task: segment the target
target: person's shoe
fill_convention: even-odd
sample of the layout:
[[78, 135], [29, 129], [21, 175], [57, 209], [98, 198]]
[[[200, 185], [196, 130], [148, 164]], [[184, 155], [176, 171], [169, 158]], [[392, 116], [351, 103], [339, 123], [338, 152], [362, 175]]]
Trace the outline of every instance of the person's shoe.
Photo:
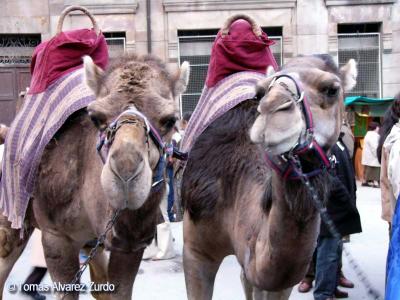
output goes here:
[[343, 291], [338, 289], [339, 288], [336, 288], [335, 292], [334, 296], [335, 294], [335, 298], [340, 299], [344, 298], [348, 298], [349, 294], [348, 296], [348, 292]]
[[349, 243], [350, 241], [350, 235], [345, 235], [347, 236], [343, 236], [342, 241], [344, 243]]
[[342, 274], [340, 274], [338, 284], [339, 286], [347, 288], [354, 288], [354, 283], [348, 279]]
[[312, 287], [312, 282], [310, 282], [310, 280], [305, 279], [301, 281], [298, 287], [298, 291], [301, 293], [306, 293], [310, 291]]

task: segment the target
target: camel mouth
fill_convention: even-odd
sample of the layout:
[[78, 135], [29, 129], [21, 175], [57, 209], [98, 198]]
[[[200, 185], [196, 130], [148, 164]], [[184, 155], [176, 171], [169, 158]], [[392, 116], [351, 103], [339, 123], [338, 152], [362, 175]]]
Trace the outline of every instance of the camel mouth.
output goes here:
[[273, 155], [281, 155], [288, 152], [293, 149], [300, 143], [303, 136], [303, 135], [300, 131], [300, 135], [297, 130], [289, 134], [274, 134], [275, 136], [279, 136], [280, 138], [279, 139], [275, 138], [270, 134], [265, 134], [264, 141], [263, 143], [265, 147], [266, 151]]
[[139, 166], [132, 172], [124, 172], [126, 174], [122, 175], [120, 174], [123, 172], [118, 172], [117, 169], [117, 168], [113, 162], [113, 160], [111, 160], [108, 167], [109, 167], [112, 174], [121, 181], [124, 182], [135, 182], [143, 171], [144, 167], [144, 163], [139, 164]]
[[130, 172], [129, 175], [125, 174], [123, 175], [118, 171], [113, 168], [111, 163], [106, 164], [103, 168], [101, 179], [102, 186], [105, 193], [111, 206], [116, 209], [120, 208], [122, 209], [127, 208], [131, 210], [139, 209], [146, 201], [151, 191], [152, 181], [152, 171], [149, 165], [143, 162], [135, 169], [134, 173]]

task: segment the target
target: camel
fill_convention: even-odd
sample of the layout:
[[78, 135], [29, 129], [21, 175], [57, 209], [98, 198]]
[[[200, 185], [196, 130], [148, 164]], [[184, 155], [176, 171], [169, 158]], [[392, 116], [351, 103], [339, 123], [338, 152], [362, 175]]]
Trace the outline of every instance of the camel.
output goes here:
[[[235, 255], [242, 269], [242, 278], [246, 299], [287, 300], [293, 286], [301, 280], [305, 274], [316, 244], [320, 221], [319, 213], [314, 207], [310, 196], [300, 180], [287, 180], [271, 169], [265, 158], [266, 151], [273, 158], [292, 151], [297, 142], [303, 143], [308, 136], [301, 106], [301, 91], [305, 91], [314, 121], [314, 139], [325, 153], [337, 141], [340, 128], [344, 93], [354, 87], [357, 70], [355, 61], [351, 60], [339, 70], [329, 55], [314, 55], [294, 58], [275, 75], [270, 67], [267, 77], [259, 82], [256, 89], [257, 97], [241, 103], [213, 122], [196, 140], [190, 152], [188, 161], [182, 177], [182, 198], [184, 209], [184, 240], [183, 261], [188, 300], [208, 300], [212, 298], [215, 277], [223, 258], [228, 255]], [[329, 182], [326, 169], [321, 168], [319, 174], [309, 179], [320, 197], [325, 200]], [[315, 156], [306, 153], [300, 157], [304, 173], [320, 168], [321, 163]], [[301, 88], [297, 92], [296, 85]]]
[[[156, 130], [163, 140], [170, 139], [178, 114], [178, 98], [188, 85], [189, 67], [185, 61], [177, 72], [172, 72], [158, 59], [152, 56], [131, 56], [115, 59], [105, 71], [96, 66], [90, 57], [84, 57], [84, 79], [97, 98], [88, 107], [73, 114], [56, 134], [43, 153], [37, 176], [36, 185], [26, 216], [27, 231], [23, 239], [19, 239], [19, 232], [10, 228], [10, 224], [3, 218], [0, 223], [0, 287], [2, 292], [6, 278], [25, 246], [33, 227], [41, 229], [46, 262], [53, 282], [70, 283], [79, 269], [79, 251], [89, 241], [101, 235], [114, 212], [120, 209], [120, 214], [104, 242], [105, 249], [110, 250], [109, 261], [101, 250], [90, 264], [91, 278], [94, 282], [115, 284], [115, 293], [93, 293], [97, 299], [131, 299], [133, 285], [141, 260], [144, 248], [152, 241], [155, 233], [160, 201], [165, 191], [165, 184], [162, 180], [152, 181], [160, 170], [163, 179], [162, 159], [163, 151], [150, 135]], [[104, 165], [96, 150], [100, 130], [108, 133], [108, 141], [112, 142], [104, 154]], [[64, 299], [78, 299], [79, 294], [58, 292], [57, 296]], [[112, 121], [117, 121], [115, 131], [109, 126]]]

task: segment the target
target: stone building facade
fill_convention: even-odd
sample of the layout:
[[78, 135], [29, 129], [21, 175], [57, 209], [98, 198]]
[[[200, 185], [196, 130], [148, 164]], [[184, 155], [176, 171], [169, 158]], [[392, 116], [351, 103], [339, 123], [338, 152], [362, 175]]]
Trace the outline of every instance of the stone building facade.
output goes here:
[[[55, 34], [59, 14], [65, 7], [75, 4], [86, 6], [94, 15], [117, 55], [119, 50], [144, 54], [150, 50], [170, 64], [176, 64], [186, 58], [193, 64], [193, 74], [188, 93], [183, 97], [182, 110], [191, 110], [194, 106], [204, 80], [212, 40], [217, 30], [228, 16], [238, 13], [250, 14], [277, 43], [274, 47], [274, 54], [280, 64], [299, 54], [328, 53], [334, 56], [340, 64], [352, 56], [360, 63], [362, 82], [355, 93], [375, 97], [390, 97], [400, 91], [400, 4], [398, 0], [207, 0], [203, 1], [191, 0], [0, 0], [0, 109], [7, 107], [8, 115], [12, 114], [13, 100], [29, 81], [29, 73], [26, 67], [29, 59], [21, 59], [17, 57], [29, 56], [29, 52], [38, 40], [46, 40]], [[90, 26], [89, 20], [80, 13], [75, 13], [65, 18], [64, 29], [86, 27]]]

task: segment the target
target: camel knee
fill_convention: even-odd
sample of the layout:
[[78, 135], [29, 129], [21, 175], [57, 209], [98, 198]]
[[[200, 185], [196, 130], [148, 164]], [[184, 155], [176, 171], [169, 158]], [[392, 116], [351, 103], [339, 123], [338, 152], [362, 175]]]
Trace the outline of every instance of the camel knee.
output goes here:
[[3, 258], [7, 257], [10, 254], [12, 247], [13, 242], [12, 239], [8, 238], [7, 235], [7, 231], [3, 229], [0, 229], [0, 257]]
[[9, 256], [12, 252], [22, 245], [26, 244], [27, 241], [29, 237], [25, 237], [24, 239], [21, 239], [19, 235], [19, 231], [7, 226], [0, 226], [0, 258], [5, 258]]

